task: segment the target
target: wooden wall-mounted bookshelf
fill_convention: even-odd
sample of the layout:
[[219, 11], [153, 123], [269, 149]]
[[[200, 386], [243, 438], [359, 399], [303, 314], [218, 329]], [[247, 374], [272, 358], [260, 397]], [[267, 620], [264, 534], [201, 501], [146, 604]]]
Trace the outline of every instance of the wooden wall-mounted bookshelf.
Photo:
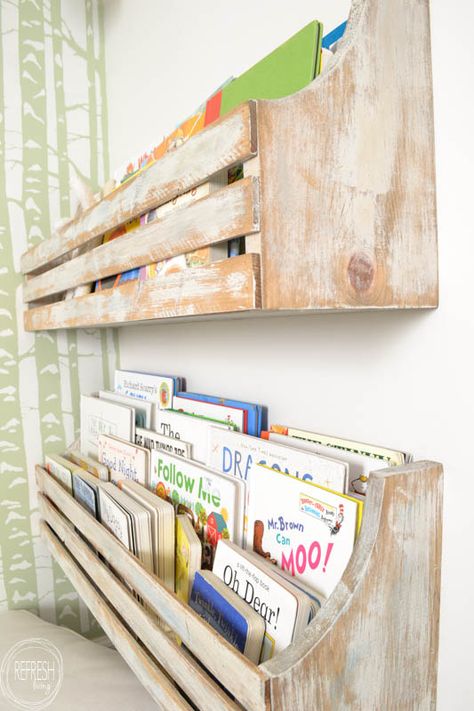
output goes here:
[[[49, 239], [37, 244], [22, 256], [21, 267], [27, 278], [24, 289], [26, 330], [37, 330], [233, 314], [281, 313], [376, 309], [435, 308], [438, 301], [437, 250], [432, 93], [428, 0], [355, 0], [344, 38], [329, 68], [306, 88], [292, 96], [276, 101], [250, 101], [168, 154], [82, 214]], [[244, 235], [247, 254], [146, 282], [137, 281], [67, 301], [62, 298], [66, 289]], [[108, 244], [101, 244], [104, 232], [171, 200], [225, 169], [243, 163], [245, 179], [179, 209]]]
[[[237, 711], [240, 707], [250, 711], [337, 711], [341, 710], [428, 711], [435, 708], [438, 642], [442, 512], [442, 467], [434, 462], [421, 462], [375, 472], [370, 476], [361, 531], [351, 559], [338, 586], [299, 640], [270, 660], [257, 666], [240, 654], [151, 574], [121, 543], [76, 502], [62, 486], [41, 467], [36, 467], [42, 535], [50, 550], [111, 640], [158, 704], [165, 711], [191, 709], [188, 699], [200, 711]], [[148, 607], [141, 606], [126, 584], [136, 591]], [[107, 565], [108, 561], [125, 583], [120, 581]], [[100, 554], [101, 558], [86, 544], [84, 536]], [[173, 633], [177, 633], [183, 644], [179, 646]]]

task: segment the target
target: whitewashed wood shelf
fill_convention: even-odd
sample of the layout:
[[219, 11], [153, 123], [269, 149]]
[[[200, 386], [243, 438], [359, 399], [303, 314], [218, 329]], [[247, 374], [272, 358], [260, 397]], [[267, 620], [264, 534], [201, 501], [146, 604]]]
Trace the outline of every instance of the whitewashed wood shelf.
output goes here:
[[[159, 319], [210, 317], [218, 315], [390, 309], [435, 308], [438, 303], [437, 245], [432, 92], [428, 0], [355, 0], [346, 31], [334, 60], [324, 73], [303, 90], [282, 100], [247, 102], [140, 173], [48, 239], [39, 243], [23, 255], [20, 267], [27, 278], [24, 289], [26, 330], [118, 324]], [[134, 282], [67, 301], [59, 299], [66, 289], [237, 237], [245, 237], [247, 254], [149, 282]], [[244, 166], [244, 178], [108, 244], [101, 244], [104, 232], [171, 200], [223, 170], [239, 164]]]
[[[195, 708], [205, 711], [247, 709], [251, 711], [336, 711], [349, 709], [423, 711], [435, 708], [438, 646], [442, 511], [442, 466], [424, 461], [371, 473], [361, 530], [352, 557], [340, 583], [299, 640], [267, 662], [256, 666], [232, 647], [140, 564], [132, 554], [83, 508], [41, 466], [36, 468], [42, 535], [51, 552], [116, 647], [161, 708], [168, 711]], [[144, 608], [107, 566], [107, 561], [148, 606]], [[98, 557], [79, 534], [78, 530], [103, 557]], [[183, 644], [179, 646], [167, 627], [179, 636]]]

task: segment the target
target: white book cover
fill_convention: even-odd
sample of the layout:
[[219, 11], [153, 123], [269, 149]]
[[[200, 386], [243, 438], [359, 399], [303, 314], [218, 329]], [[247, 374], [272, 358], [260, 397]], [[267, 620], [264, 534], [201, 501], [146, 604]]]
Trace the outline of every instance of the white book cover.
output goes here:
[[[101, 487], [99, 490], [100, 512], [100, 520], [108, 530], [112, 532], [115, 537], [129, 550], [133, 552], [133, 544], [130, 527], [130, 517], [114, 499]], [[107, 483], [105, 486], [109, 486]]]
[[193, 451], [193, 459], [203, 464], [207, 464], [208, 458], [209, 430], [217, 424], [214, 422], [194, 416], [169, 410], [157, 410], [156, 413], [157, 418], [156, 425], [157, 432], [162, 435], [190, 443]]
[[148, 486], [149, 482], [149, 451], [134, 444], [106, 435], [99, 435], [98, 457], [99, 462], [108, 467], [110, 474], [110, 478], [111, 482], [116, 484], [123, 479], [129, 479], [136, 481], [144, 486]]
[[362, 502], [346, 495], [337, 493], [289, 475], [281, 473], [262, 465], [257, 465], [257, 471], [249, 486], [247, 548], [266, 558], [324, 595], [329, 596], [337, 585], [351, 557], [360, 522]]
[[194, 525], [203, 543], [203, 563], [211, 561], [218, 539], [227, 538], [241, 545], [243, 536], [243, 522], [245, 502], [245, 485], [234, 478], [223, 475], [189, 460], [171, 456], [159, 450], [151, 450], [151, 490], [180, 507], [179, 513], [187, 510], [194, 517]]
[[347, 483], [348, 465], [344, 462], [317, 454], [298, 450], [289, 446], [252, 436], [216, 428], [209, 428], [209, 452], [208, 465], [213, 468], [249, 482], [253, 479], [257, 464], [264, 464], [276, 470], [290, 474], [306, 481], [310, 481], [342, 493], [346, 491]]
[[246, 412], [242, 409], [227, 406], [222, 404], [207, 402], [177, 396], [173, 396], [173, 410], [180, 411], [211, 419], [218, 420], [226, 424], [236, 431], [243, 432], [246, 428], [245, 416]]
[[162, 409], [171, 408], [174, 394], [174, 379], [168, 376], [130, 371], [126, 370], [115, 370], [114, 390], [118, 393], [138, 399], [151, 402], [156, 404]]
[[298, 611], [298, 600], [296, 596], [253, 562], [243, 551], [223, 540], [218, 544], [213, 567], [213, 573], [219, 578], [263, 617], [265, 624], [265, 632], [260, 661], [265, 661], [271, 658], [274, 654], [283, 650], [293, 641]]
[[145, 401], [141, 401], [136, 398], [113, 392], [101, 390], [98, 394], [99, 398], [113, 402], [117, 402], [132, 408], [135, 410], [135, 421], [136, 427], [150, 428], [152, 426], [153, 408], [153, 403]]
[[131, 408], [121, 404], [114, 403], [91, 396], [81, 395], [81, 417], [80, 446], [81, 452], [87, 456], [97, 458], [99, 435], [103, 434], [115, 436], [128, 441], [134, 441], [135, 431], [134, 413]]
[[78, 467], [64, 459], [64, 458], [58, 455], [45, 455], [45, 468], [59, 483], [71, 493], [73, 488], [72, 483], [72, 472], [78, 469]]
[[150, 450], [154, 449], [161, 450], [174, 456], [178, 456], [190, 459], [192, 458], [192, 445], [184, 441], [161, 435], [153, 431], [142, 428], [136, 428], [135, 443]]
[[348, 493], [364, 497], [367, 490], [369, 472], [392, 466], [398, 466], [410, 461], [412, 457], [407, 453], [332, 436], [315, 433], [279, 425], [274, 425], [268, 434], [270, 440], [327, 456], [331, 456], [345, 461], [349, 464], [348, 487]]

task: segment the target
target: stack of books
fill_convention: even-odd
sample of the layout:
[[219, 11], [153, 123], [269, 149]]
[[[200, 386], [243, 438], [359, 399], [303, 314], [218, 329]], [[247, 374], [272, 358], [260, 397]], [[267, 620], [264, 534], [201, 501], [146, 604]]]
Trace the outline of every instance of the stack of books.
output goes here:
[[245, 655], [257, 662], [268, 659], [299, 637], [337, 586], [349, 561], [359, 532], [370, 471], [405, 463], [412, 459], [408, 453], [276, 423], [269, 423], [267, 409], [261, 404], [187, 391], [183, 377], [121, 370], [115, 371], [114, 390], [81, 395], [80, 448], [45, 457], [45, 468], [92, 516], [103, 523], [153, 575], [200, 614]]

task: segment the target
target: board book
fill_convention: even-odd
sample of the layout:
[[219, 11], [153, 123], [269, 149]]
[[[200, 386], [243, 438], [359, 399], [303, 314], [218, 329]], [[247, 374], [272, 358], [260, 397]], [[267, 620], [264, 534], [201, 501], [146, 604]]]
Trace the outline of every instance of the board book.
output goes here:
[[247, 432], [248, 411], [241, 408], [228, 406], [220, 403], [212, 403], [194, 399], [175, 396], [173, 399], [173, 410], [214, 420], [224, 424], [236, 431], [241, 432]]
[[194, 399], [193, 400], [220, 404], [245, 410], [247, 413], [247, 433], [254, 436], [259, 436], [262, 429], [266, 424], [266, 408], [260, 405], [232, 399], [198, 393], [181, 391], [177, 394], [182, 398]]
[[310, 598], [295, 587], [288, 583], [269, 567], [265, 567], [247, 552], [228, 541], [219, 541], [213, 567], [213, 571], [233, 592], [237, 594], [261, 616], [265, 623], [265, 634], [260, 659], [261, 663], [271, 658], [274, 654], [283, 650], [300, 636], [310, 620], [311, 610]]
[[109, 473], [108, 468], [97, 460], [82, 453], [78, 450], [68, 450], [63, 456], [70, 461], [85, 470], [99, 479], [105, 481], [109, 481]]
[[214, 471], [194, 462], [169, 455], [157, 450], [152, 450], [151, 491], [173, 503], [179, 511], [187, 511], [193, 519], [193, 526], [197, 530], [203, 546], [203, 565], [208, 565], [212, 561], [215, 548], [220, 539], [227, 538], [240, 544], [243, 542], [243, 523], [245, 503], [245, 485], [236, 479]]
[[172, 407], [172, 399], [175, 393], [183, 387], [183, 380], [176, 376], [171, 376], [152, 373], [145, 373], [118, 369], [115, 371], [114, 388], [115, 392], [131, 397], [157, 404], [161, 408], [167, 408]]
[[167, 437], [159, 434], [151, 430], [147, 430], [142, 428], [136, 428], [135, 443], [150, 450], [154, 449], [161, 450], [169, 454], [186, 458], [192, 458], [192, 445], [182, 440], [171, 437]]
[[210, 571], [196, 572], [189, 602], [190, 606], [233, 646], [245, 656], [255, 663], [259, 662], [265, 627], [264, 622], [260, 615]]
[[225, 423], [172, 410], [160, 410], [156, 412], [157, 420], [156, 429], [159, 434], [190, 443], [192, 447], [193, 459], [203, 464], [207, 464], [208, 459], [209, 433], [209, 428], [217, 425], [227, 428], [230, 426]]
[[114, 403], [91, 396], [81, 395], [81, 418], [80, 445], [81, 453], [94, 458], [98, 457], [98, 441], [101, 434], [114, 436], [133, 443], [135, 436], [135, 417], [133, 409], [118, 403]]
[[100, 435], [98, 446], [98, 460], [109, 469], [110, 477], [111, 482], [116, 484], [123, 479], [131, 479], [146, 487], [149, 483], [150, 453], [147, 449], [118, 438], [106, 435]]
[[192, 524], [190, 517], [185, 514], [176, 515], [176, 560], [175, 583], [175, 589], [177, 596], [184, 602], [188, 604], [195, 573], [200, 570], [202, 561], [202, 551], [201, 542]]
[[251, 483], [248, 500], [248, 526], [246, 547], [277, 565], [327, 597], [331, 594], [342, 576], [351, 556], [360, 524], [363, 504], [360, 500], [274, 470], [259, 463]]
[[135, 414], [135, 427], [149, 428], [152, 426], [153, 408], [153, 403], [141, 400], [115, 392], [101, 390], [98, 393], [98, 398], [125, 405], [132, 408]]

